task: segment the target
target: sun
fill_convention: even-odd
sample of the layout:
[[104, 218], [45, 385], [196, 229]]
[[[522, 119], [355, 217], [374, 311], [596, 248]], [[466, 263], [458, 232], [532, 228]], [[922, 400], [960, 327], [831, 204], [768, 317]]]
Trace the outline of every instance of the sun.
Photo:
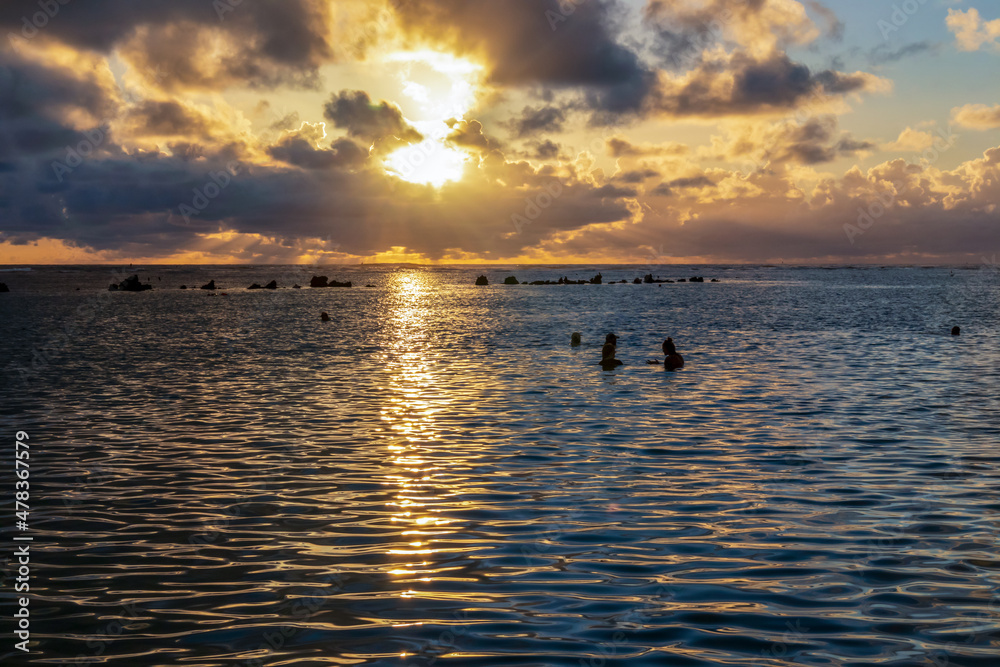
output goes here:
[[448, 121], [462, 118], [473, 108], [482, 77], [483, 66], [450, 54], [429, 50], [395, 52], [385, 57], [385, 61], [397, 67], [402, 93], [408, 99], [405, 105], [407, 121], [424, 136], [424, 141], [397, 149], [383, 160], [386, 171], [406, 181], [418, 184], [426, 184], [439, 188], [447, 183], [461, 180], [470, 157], [468, 153], [449, 144], [446, 140], [451, 131]]

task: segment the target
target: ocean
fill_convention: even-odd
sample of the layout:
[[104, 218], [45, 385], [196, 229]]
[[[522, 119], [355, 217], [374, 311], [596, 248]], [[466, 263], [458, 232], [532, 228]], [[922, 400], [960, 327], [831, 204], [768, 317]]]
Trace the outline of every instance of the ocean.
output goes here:
[[[970, 267], [604, 266], [458, 267], [122, 267], [0, 267], [0, 298], [3, 452], [5, 642], [0, 651], [3, 664], [89, 665], [670, 666], [880, 665], [996, 666], [1000, 647], [1000, 270], [988, 263]], [[30, 653], [15, 649], [16, 549], [30, 544]], [[597, 272], [617, 285], [502, 285], [510, 274], [522, 281], [592, 278]], [[676, 373], [651, 365], [669, 335], [687, 364]], [[606, 333], [617, 334], [619, 368], [606, 372], [597, 364]], [[107, 286], [135, 273], [155, 289], [139, 293], [109, 292]], [[15, 516], [15, 484], [29, 480], [24, 527]], [[705, 283], [631, 284], [644, 273], [673, 280], [703, 275]], [[314, 274], [354, 283], [352, 288], [309, 289]], [[248, 291], [275, 279], [281, 289]], [[186, 289], [211, 281], [219, 290]], [[31, 451], [20, 468], [14, 451]]]

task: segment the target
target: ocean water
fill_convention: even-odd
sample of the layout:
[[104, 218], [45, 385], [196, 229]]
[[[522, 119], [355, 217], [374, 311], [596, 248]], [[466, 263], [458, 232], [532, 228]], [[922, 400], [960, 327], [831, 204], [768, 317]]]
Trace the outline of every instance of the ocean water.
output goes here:
[[[31, 535], [31, 653], [15, 651], [9, 612], [0, 657], [5, 664], [86, 665], [672, 666], [735, 665], [873, 665], [996, 666], [1000, 650], [1000, 271], [985, 266], [947, 268], [655, 267], [524, 267], [473, 269], [402, 267], [138, 267], [156, 290], [139, 294], [107, 292], [113, 276], [107, 267], [44, 267], [0, 273], [12, 292], [0, 295], [4, 501], [3, 540]], [[719, 278], [703, 284], [547, 286], [498, 286], [507, 274], [525, 280], [592, 277], [599, 269], [607, 282], [643, 275]], [[30, 434], [30, 528], [19, 532], [14, 525], [13, 433]], [[313, 273], [355, 282], [353, 289], [245, 291], [251, 282], [307, 285]], [[648, 364], [669, 334], [688, 363], [679, 373]], [[623, 366], [607, 373], [597, 365], [605, 333], [615, 332]], [[6, 562], [2, 592], [10, 611], [15, 564]], [[177, 288], [213, 279], [226, 295]], [[573, 331], [582, 332], [583, 346], [569, 346]], [[493, 285], [472, 286], [481, 271]]]

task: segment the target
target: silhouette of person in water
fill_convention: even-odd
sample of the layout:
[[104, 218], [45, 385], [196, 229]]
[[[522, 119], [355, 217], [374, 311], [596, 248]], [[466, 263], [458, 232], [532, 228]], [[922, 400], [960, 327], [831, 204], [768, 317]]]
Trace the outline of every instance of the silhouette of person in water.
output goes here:
[[[671, 371], [684, 367], [684, 359], [677, 351], [674, 343], [671, 337], [668, 337], [662, 345], [662, 350], [665, 356], [663, 364], [667, 370]], [[646, 362], [655, 365], [661, 364], [658, 360], [650, 360]]]
[[662, 350], [665, 356], [669, 356], [676, 353], [676, 348], [674, 343], [671, 337], [668, 337], [664, 342], [662, 346]]
[[616, 350], [617, 338], [613, 333], [609, 333], [606, 337], [606, 341], [602, 349], [602, 359], [600, 364], [604, 370], [610, 370], [622, 365], [623, 362], [615, 358]]

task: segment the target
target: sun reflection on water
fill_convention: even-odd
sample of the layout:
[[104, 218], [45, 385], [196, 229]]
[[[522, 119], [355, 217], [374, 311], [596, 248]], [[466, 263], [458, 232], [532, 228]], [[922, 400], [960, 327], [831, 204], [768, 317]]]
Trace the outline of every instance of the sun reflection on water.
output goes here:
[[399, 592], [404, 597], [419, 595], [412, 585], [432, 582], [437, 571], [431, 556], [443, 550], [435, 546], [445, 535], [454, 532], [453, 521], [443, 514], [450, 508], [449, 498], [458, 494], [458, 490], [439, 481], [446, 469], [460, 463], [451, 452], [442, 452], [437, 416], [448, 408], [450, 399], [436, 389], [435, 367], [437, 363], [428, 340], [427, 320], [431, 314], [428, 303], [430, 286], [424, 274], [412, 272], [397, 275], [391, 289], [388, 324], [393, 335], [385, 361], [393, 371], [389, 382], [387, 399], [381, 412], [387, 435], [386, 456], [390, 469], [385, 476], [388, 484], [396, 488], [395, 497], [388, 504], [396, 509], [391, 521], [399, 527], [399, 538], [387, 553], [397, 558], [388, 573], [400, 577], [400, 586], [411, 587]]

